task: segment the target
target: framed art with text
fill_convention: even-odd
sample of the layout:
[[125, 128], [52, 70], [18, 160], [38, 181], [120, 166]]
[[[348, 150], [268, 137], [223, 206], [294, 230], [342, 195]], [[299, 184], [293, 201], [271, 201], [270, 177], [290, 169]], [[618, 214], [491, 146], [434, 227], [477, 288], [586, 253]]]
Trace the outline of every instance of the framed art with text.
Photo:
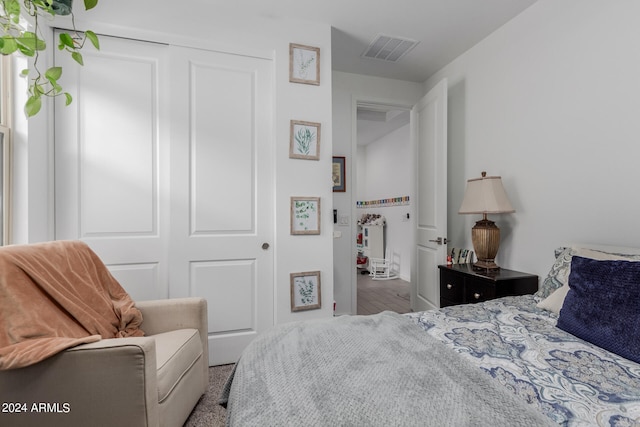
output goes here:
[[320, 197], [291, 197], [291, 217], [290, 224], [291, 228], [290, 233], [293, 235], [316, 235], [320, 234]]

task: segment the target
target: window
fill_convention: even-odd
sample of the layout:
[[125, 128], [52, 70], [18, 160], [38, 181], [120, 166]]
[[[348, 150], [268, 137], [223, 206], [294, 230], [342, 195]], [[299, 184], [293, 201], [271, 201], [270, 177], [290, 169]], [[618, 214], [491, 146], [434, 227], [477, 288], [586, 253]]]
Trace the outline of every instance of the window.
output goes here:
[[11, 218], [10, 214], [11, 192], [11, 109], [11, 90], [12, 86], [11, 69], [11, 56], [2, 55], [0, 58], [0, 169], [0, 244], [5, 245], [11, 243]]

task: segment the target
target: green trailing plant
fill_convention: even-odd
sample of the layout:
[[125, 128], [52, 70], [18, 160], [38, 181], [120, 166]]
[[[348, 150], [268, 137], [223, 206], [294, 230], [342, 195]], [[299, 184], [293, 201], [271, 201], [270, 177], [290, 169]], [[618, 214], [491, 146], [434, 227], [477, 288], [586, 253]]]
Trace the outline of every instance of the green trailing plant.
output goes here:
[[[34, 58], [31, 69], [22, 70], [22, 75], [29, 79], [28, 96], [25, 106], [25, 113], [29, 118], [40, 112], [43, 96], [51, 97], [64, 96], [67, 106], [72, 102], [72, 97], [68, 92], [64, 92], [58, 81], [62, 75], [62, 68], [58, 66], [50, 67], [43, 72], [39, 67], [38, 60], [39, 52], [46, 49], [46, 44], [40, 33], [39, 19], [59, 15], [71, 15], [72, 30], [60, 33], [58, 41], [58, 49], [69, 53], [75, 62], [83, 66], [83, 58], [80, 52], [88, 40], [97, 49], [99, 49], [99, 40], [95, 33], [91, 31], [80, 32], [76, 30], [72, 7], [72, 0], [0, 0], [0, 24], [3, 32], [0, 41], [0, 54], [7, 55], [18, 53]], [[97, 6], [98, 0], [84, 0], [85, 9], [89, 10]], [[33, 25], [33, 31], [28, 31], [21, 17], [30, 17]]]

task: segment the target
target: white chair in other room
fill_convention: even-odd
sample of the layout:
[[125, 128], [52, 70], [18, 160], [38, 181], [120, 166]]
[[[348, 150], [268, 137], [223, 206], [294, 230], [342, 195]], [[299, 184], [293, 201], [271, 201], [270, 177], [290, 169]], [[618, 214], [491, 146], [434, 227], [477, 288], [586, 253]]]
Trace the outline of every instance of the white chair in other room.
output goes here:
[[370, 275], [372, 278], [372, 280], [386, 280], [395, 279], [397, 276], [393, 269], [394, 265], [392, 257], [392, 252], [388, 247], [385, 251], [385, 258], [369, 258], [369, 265]]

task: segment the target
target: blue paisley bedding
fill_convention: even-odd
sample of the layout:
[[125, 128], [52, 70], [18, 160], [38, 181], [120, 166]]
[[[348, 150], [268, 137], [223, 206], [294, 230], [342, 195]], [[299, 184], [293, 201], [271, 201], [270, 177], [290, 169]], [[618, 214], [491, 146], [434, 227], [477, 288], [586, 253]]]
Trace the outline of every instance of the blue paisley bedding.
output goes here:
[[535, 307], [540, 297], [526, 295], [518, 297], [508, 297], [477, 304], [454, 306], [430, 311], [406, 314], [431, 335], [444, 342], [506, 387], [561, 425], [574, 426], [596, 425], [609, 427], [640, 426], [640, 365], [595, 346], [555, 327], [558, 315]]

